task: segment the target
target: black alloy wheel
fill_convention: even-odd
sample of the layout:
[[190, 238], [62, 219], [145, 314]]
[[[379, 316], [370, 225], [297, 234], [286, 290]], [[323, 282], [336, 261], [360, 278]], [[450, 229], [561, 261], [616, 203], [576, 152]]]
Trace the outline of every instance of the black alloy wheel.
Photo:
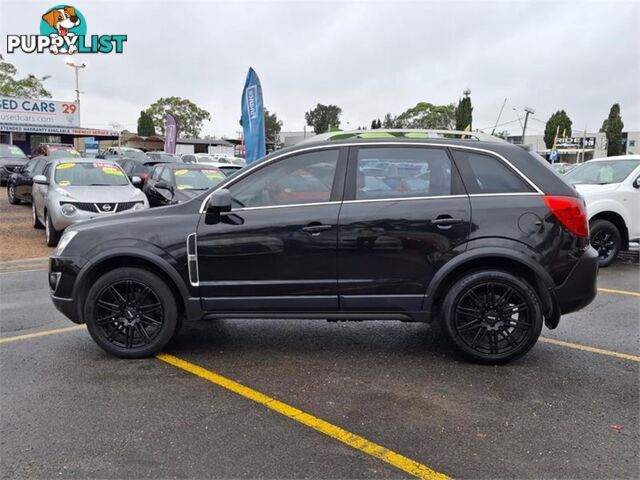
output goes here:
[[20, 199], [17, 198], [15, 194], [15, 186], [13, 183], [9, 183], [7, 187], [7, 195], [9, 203], [13, 205], [17, 205], [21, 203]]
[[175, 299], [166, 284], [153, 273], [137, 268], [121, 268], [110, 272], [99, 278], [89, 292], [85, 305], [85, 317], [90, 334], [103, 349], [114, 355], [127, 358], [139, 358], [149, 356], [160, 351], [172, 338], [177, 329], [177, 311]]
[[486, 271], [471, 274], [456, 282], [445, 299], [444, 308], [444, 329], [451, 341], [467, 358], [480, 363], [505, 363], [526, 353], [536, 342], [540, 334], [543, 318], [538, 297], [534, 290], [523, 280], [505, 272], [495, 271]]
[[606, 220], [595, 220], [590, 227], [591, 236], [590, 241], [591, 245], [598, 252], [599, 258], [599, 267], [606, 267], [613, 263], [621, 248], [621, 237], [618, 228], [612, 223]]

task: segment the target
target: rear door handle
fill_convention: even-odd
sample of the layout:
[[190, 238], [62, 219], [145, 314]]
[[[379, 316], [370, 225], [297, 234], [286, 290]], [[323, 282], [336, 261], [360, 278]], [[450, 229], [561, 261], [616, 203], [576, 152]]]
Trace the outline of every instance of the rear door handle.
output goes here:
[[317, 223], [312, 223], [302, 228], [302, 230], [313, 235], [319, 234], [320, 232], [328, 230], [332, 228], [332, 225], [323, 224]]
[[439, 227], [449, 227], [454, 225], [463, 223], [464, 221], [463, 219], [450, 217], [448, 216], [444, 216], [431, 220], [433, 224]]

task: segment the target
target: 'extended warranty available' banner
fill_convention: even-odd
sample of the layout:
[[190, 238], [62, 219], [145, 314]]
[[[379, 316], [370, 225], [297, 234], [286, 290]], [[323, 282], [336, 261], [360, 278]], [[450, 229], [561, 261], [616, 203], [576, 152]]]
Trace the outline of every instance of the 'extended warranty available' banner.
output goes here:
[[6, 37], [7, 54], [19, 51], [26, 53], [42, 53], [49, 52], [53, 54], [96, 53], [122, 53], [128, 35], [121, 34], [95, 35], [87, 35], [87, 23], [85, 17], [77, 8], [67, 5], [59, 5], [47, 10], [40, 18], [40, 35], [27, 35], [11, 34]]

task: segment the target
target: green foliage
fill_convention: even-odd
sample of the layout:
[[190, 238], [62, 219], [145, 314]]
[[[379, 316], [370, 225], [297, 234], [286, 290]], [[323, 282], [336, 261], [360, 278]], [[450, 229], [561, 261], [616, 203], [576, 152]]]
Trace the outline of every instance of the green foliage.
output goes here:
[[194, 103], [189, 100], [178, 97], [163, 97], [158, 100], [149, 107], [145, 112], [151, 117], [156, 130], [164, 134], [164, 120], [166, 113], [171, 113], [176, 119], [178, 132], [181, 137], [198, 137], [202, 128], [202, 123], [211, 118], [209, 112], [200, 108]]
[[572, 122], [564, 110], [559, 110], [552, 114], [546, 123], [544, 134], [544, 140], [547, 148], [552, 148], [556, 132], [559, 126], [559, 135], [561, 136], [566, 130], [566, 136], [570, 138], [572, 131], [571, 132]]
[[138, 119], [137, 126], [137, 134], [141, 136], [152, 136], [156, 135], [153, 120], [149, 114], [145, 111], [141, 111]]
[[419, 102], [416, 106], [408, 109], [396, 117], [393, 122], [395, 128], [435, 129], [451, 129], [455, 124], [455, 104], [443, 105], [436, 105], [426, 102]]
[[281, 130], [283, 122], [277, 119], [277, 114], [271, 113], [265, 108], [264, 110], [265, 130], [265, 136], [267, 141], [272, 142], [277, 146], [279, 142], [279, 134]]
[[0, 55], [0, 95], [12, 97], [41, 98], [51, 98], [50, 92], [43, 87], [42, 80], [32, 75], [26, 77], [21, 79], [16, 78], [17, 70], [14, 65], [8, 62]]
[[384, 119], [382, 123], [382, 127], [386, 129], [390, 129], [395, 128], [394, 118], [393, 117], [390, 113], [386, 113], [384, 117]]
[[472, 120], [472, 114], [473, 108], [471, 102], [470, 95], [471, 91], [468, 89], [463, 92], [464, 96], [459, 99], [458, 105], [455, 112], [455, 130], [465, 130], [468, 126], [471, 130]]
[[318, 103], [314, 109], [305, 113], [305, 118], [307, 125], [313, 127], [315, 133], [318, 134], [330, 131], [330, 128], [339, 128], [340, 124], [339, 118], [342, 113], [342, 109], [340, 107], [333, 105], [324, 105]]
[[620, 113], [620, 105], [616, 103], [612, 105], [608, 117], [604, 121], [600, 130], [606, 134], [607, 142], [607, 156], [615, 156], [624, 154], [622, 140], [622, 132], [624, 125]]

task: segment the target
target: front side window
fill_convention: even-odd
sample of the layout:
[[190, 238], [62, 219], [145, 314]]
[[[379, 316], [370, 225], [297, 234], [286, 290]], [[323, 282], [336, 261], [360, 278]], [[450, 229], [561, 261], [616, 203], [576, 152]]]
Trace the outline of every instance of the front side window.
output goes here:
[[585, 163], [575, 168], [564, 177], [566, 181], [574, 185], [583, 184], [590, 184], [599, 185], [619, 183], [625, 180], [640, 164], [640, 160], [616, 160], [612, 161], [597, 161]]
[[159, 174], [159, 180], [168, 184], [171, 184], [171, 173], [169, 169], [167, 168], [162, 168]]
[[338, 160], [338, 149], [334, 149], [300, 154], [277, 161], [262, 168], [242, 179], [230, 187], [235, 205], [241, 207], [255, 207], [278, 206], [324, 202], [330, 201], [333, 183]]
[[439, 149], [415, 147], [375, 147], [371, 148], [359, 148], [358, 153], [356, 192], [356, 200], [451, 195], [453, 190], [452, 181], [452, 164], [445, 150]]
[[525, 181], [521, 178], [509, 167], [504, 162], [493, 156], [464, 150], [453, 150], [453, 155], [458, 166], [462, 174], [465, 185], [469, 194], [488, 194], [529, 193], [533, 191]]
[[109, 163], [84, 163], [66, 162], [55, 165], [54, 174], [54, 179], [57, 184], [61, 186], [124, 186], [128, 185], [127, 177], [120, 167], [115, 164]]

